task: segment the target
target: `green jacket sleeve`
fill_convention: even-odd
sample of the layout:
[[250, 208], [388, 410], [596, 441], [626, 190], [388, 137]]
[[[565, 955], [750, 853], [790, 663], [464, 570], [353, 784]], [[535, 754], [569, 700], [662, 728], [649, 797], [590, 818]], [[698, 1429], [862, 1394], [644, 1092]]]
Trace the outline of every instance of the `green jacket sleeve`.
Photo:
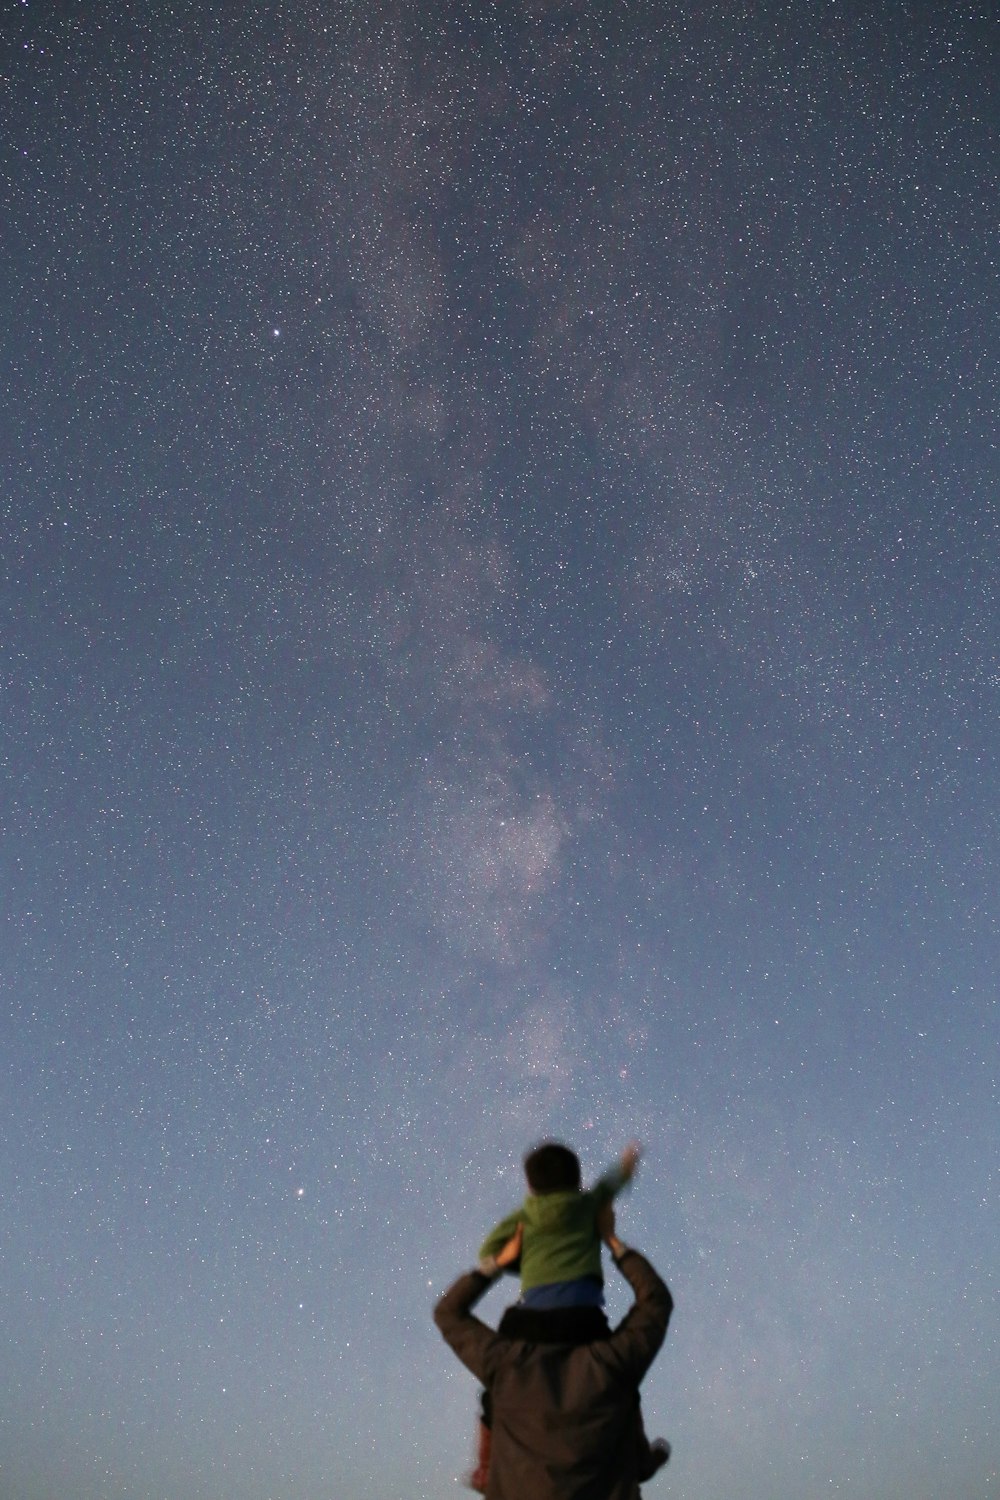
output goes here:
[[479, 1254], [480, 1259], [497, 1254], [507, 1243], [515, 1232], [518, 1224], [523, 1218], [523, 1209], [517, 1209], [500, 1221], [490, 1232], [480, 1247]]
[[616, 1164], [601, 1176], [589, 1192], [597, 1209], [610, 1202], [618, 1195], [631, 1179], [624, 1174], [620, 1166]]

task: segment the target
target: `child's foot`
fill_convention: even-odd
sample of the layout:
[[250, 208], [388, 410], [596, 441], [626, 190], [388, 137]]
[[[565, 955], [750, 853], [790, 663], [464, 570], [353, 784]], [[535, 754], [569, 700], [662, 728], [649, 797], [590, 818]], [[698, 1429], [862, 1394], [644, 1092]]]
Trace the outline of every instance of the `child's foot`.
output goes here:
[[477, 1433], [477, 1460], [473, 1469], [466, 1478], [465, 1483], [467, 1487], [481, 1494], [485, 1494], [489, 1477], [491, 1450], [491, 1429], [480, 1420]]
[[664, 1438], [658, 1438], [648, 1445], [648, 1452], [645, 1456], [639, 1479], [641, 1483], [646, 1481], [655, 1475], [668, 1461], [671, 1454], [671, 1446]]

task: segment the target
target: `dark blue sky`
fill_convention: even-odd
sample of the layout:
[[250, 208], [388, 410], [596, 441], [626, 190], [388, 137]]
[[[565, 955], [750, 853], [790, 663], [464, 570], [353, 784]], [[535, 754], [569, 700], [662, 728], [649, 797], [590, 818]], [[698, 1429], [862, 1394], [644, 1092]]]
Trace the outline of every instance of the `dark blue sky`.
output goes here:
[[0, 1414], [0, 1491], [16, 1500], [381, 1500], [445, 1494], [469, 1463], [476, 1388], [431, 1327], [430, 1304], [521, 1193], [520, 1155], [548, 1134], [573, 1142], [592, 1178], [634, 1134], [648, 1151], [618, 1224], [671, 1282], [676, 1321], [644, 1390], [648, 1426], [675, 1444], [671, 1468], [648, 1489], [682, 1499], [981, 1500], [996, 1493], [998, 794], [998, 56], [996, 23], [985, 4], [618, 5], [184, 4], [18, 6], [3, 39], [2, 537], [2, 1333], [9, 1375]]

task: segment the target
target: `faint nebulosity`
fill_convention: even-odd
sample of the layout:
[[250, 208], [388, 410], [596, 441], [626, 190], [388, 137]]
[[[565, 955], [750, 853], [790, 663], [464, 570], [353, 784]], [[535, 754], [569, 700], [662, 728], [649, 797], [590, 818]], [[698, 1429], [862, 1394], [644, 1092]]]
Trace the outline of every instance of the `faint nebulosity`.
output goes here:
[[678, 1312], [643, 1394], [647, 1423], [675, 1446], [649, 1496], [973, 1500], [999, 1494], [996, 1439], [998, 812], [998, 37], [992, 6], [624, 3], [163, 5], [16, 6], [4, 34], [2, 500], [3, 1138], [0, 1491], [14, 1500], [391, 1500], [449, 1494], [471, 1455], [476, 1386], [441, 1345], [428, 1310], [495, 1220], [522, 1197], [521, 1153], [546, 1135], [576, 1145], [592, 1179], [634, 1134], [648, 1153], [618, 1223], [670, 1281]]

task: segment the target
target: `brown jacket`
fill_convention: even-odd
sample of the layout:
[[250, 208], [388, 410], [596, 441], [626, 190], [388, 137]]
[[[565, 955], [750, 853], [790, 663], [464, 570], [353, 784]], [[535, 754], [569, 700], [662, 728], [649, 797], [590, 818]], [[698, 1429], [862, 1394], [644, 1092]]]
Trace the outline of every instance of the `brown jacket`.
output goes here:
[[583, 1343], [566, 1328], [566, 1341], [550, 1342], [543, 1331], [558, 1326], [559, 1314], [548, 1313], [506, 1318], [496, 1333], [470, 1313], [492, 1282], [476, 1271], [460, 1277], [438, 1303], [434, 1315], [437, 1326], [455, 1353], [489, 1391], [492, 1403], [492, 1450], [487, 1500], [638, 1500], [638, 1386], [664, 1340], [673, 1304], [668, 1288], [642, 1255], [627, 1249], [617, 1263], [635, 1293], [636, 1302], [620, 1325]]

